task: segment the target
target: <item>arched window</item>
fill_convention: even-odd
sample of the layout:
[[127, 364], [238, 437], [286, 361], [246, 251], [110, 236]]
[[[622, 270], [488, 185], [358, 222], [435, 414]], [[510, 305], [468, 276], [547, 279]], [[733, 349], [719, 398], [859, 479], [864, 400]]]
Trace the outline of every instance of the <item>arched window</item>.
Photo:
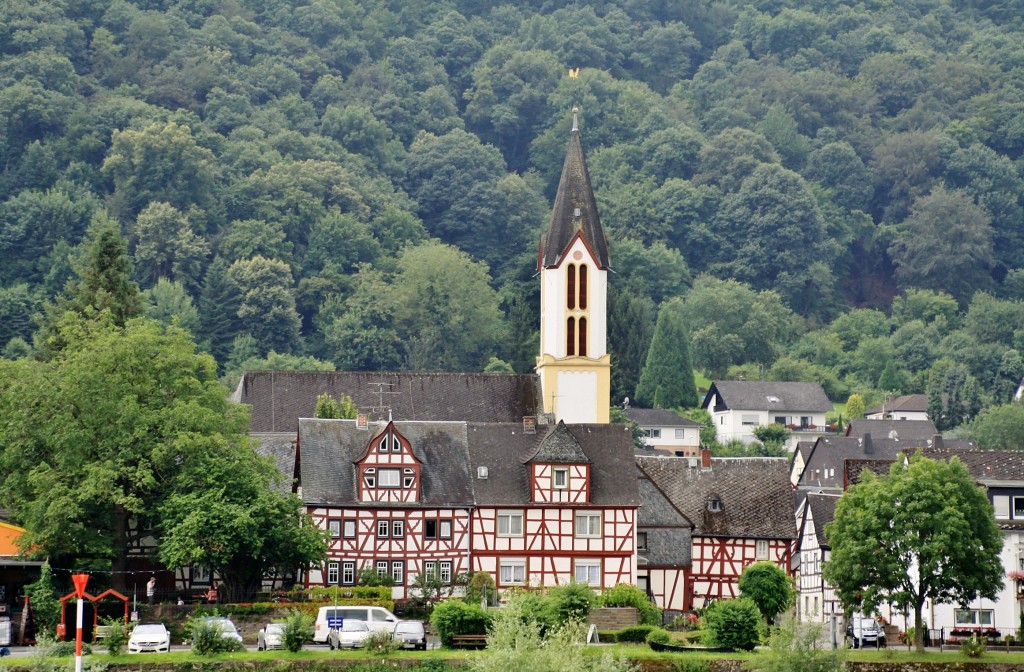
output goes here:
[[579, 320], [579, 346], [578, 351], [580, 356], [587, 356], [587, 318], [581, 317]]
[[576, 337], [575, 318], [569, 317], [567, 321], [566, 340], [566, 356], [575, 356], [575, 343]]
[[579, 268], [579, 305], [581, 310], [586, 310], [588, 307], [588, 267], [586, 264], [582, 264]]
[[572, 264], [567, 265], [567, 307], [571, 310], [575, 309], [576, 305], [576, 266]]

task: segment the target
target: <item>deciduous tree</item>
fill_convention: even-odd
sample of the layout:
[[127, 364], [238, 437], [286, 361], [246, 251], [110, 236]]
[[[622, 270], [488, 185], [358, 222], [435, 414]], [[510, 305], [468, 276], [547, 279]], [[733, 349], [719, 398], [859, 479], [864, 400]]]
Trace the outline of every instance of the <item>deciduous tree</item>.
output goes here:
[[1003, 571], [1000, 553], [1004, 542], [986, 493], [957, 458], [938, 462], [915, 454], [907, 460], [897, 459], [887, 476], [879, 477], [864, 471], [861, 482], [849, 488], [837, 504], [834, 519], [825, 527], [833, 552], [823, 569], [824, 578], [833, 585], [845, 610], [871, 613], [883, 603], [914, 612], [915, 648], [924, 651], [924, 602], [966, 604], [979, 597], [993, 599], [1003, 584]]

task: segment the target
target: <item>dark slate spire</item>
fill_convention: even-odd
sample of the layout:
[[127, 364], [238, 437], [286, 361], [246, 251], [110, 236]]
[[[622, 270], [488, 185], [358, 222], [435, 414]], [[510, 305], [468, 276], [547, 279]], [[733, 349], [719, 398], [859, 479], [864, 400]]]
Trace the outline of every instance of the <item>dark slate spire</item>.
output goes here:
[[573, 108], [573, 124], [559, 185], [554, 204], [550, 226], [541, 241], [539, 261], [540, 268], [550, 268], [558, 265], [562, 258], [568, 245], [579, 230], [592, 251], [600, 268], [608, 269], [610, 265], [607, 241], [600, 222], [578, 128], [578, 108]]
[[535, 453], [524, 462], [586, 464], [592, 462], [584, 452], [580, 443], [565, 425], [564, 421], [559, 421], [556, 427], [546, 436], [542, 440]]

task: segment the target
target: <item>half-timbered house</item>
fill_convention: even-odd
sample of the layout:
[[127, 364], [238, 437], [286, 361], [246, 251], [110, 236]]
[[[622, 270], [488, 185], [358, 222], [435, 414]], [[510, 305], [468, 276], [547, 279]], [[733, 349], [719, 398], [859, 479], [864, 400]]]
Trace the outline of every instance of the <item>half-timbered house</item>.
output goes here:
[[793, 512], [793, 492], [789, 477], [788, 461], [784, 458], [712, 458], [705, 452], [699, 461], [685, 458], [640, 456], [636, 458], [640, 468], [682, 515], [693, 523], [690, 572], [687, 576], [686, 609], [700, 608], [715, 600], [738, 596], [737, 582], [745, 567], [756, 561], [769, 560], [791, 573], [791, 554], [796, 534]]
[[799, 619], [804, 622], [829, 622], [833, 616], [842, 617], [843, 611], [836, 597], [834, 588], [822, 579], [822, 566], [830, 557], [830, 548], [824, 529], [825, 525], [832, 521], [839, 495], [831, 494], [808, 493], [797, 510], [799, 572], [797, 604]]

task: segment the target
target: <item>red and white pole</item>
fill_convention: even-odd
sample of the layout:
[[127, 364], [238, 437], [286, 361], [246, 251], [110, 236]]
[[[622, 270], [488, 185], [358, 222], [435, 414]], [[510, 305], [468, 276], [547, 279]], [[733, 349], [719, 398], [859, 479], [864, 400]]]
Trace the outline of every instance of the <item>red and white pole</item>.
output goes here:
[[75, 588], [77, 599], [76, 638], [76, 647], [75, 672], [82, 672], [82, 652], [84, 601], [85, 591], [89, 575], [87, 574], [73, 574], [72, 578]]

